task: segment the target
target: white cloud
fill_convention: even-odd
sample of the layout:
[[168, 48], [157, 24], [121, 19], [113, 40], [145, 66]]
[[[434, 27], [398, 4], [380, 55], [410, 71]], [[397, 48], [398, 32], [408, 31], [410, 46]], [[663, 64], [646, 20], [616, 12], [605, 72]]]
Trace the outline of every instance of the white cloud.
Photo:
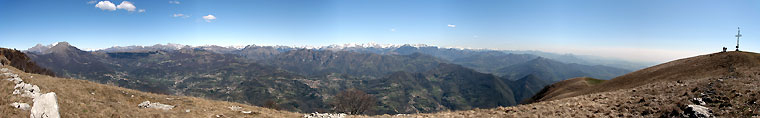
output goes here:
[[169, 1], [170, 4], [180, 4], [180, 2], [176, 0], [172, 0], [174, 1]]
[[123, 9], [131, 12], [135, 11], [136, 7], [130, 2], [126, 1], [121, 2], [119, 5], [116, 6], [117, 9]]
[[140, 13], [145, 12], [145, 9], [138, 9], [139, 14]]
[[450, 24], [448, 24], [447, 27], [456, 28], [456, 25]]
[[395, 32], [397, 30], [395, 28], [391, 28], [390, 30], [391, 32]]
[[213, 15], [210, 15], [210, 14], [206, 16], [203, 16], [203, 19], [207, 22], [211, 22], [211, 21], [216, 19], [217, 18]]
[[175, 17], [187, 18], [191, 16], [187, 15], [184, 14], [179, 13], [177, 13], [179, 14], [171, 14], [173, 15], [171, 16], [177, 18]]
[[112, 3], [109, 1], [100, 1], [94, 6], [101, 9], [102, 10], [107, 10], [112, 11], [116, 10], [116, 5]]
[[93, 4], [97, 3], [97, 1], [93, 1], [95, 0], [91, 1], [88, 1], [87, 4]]

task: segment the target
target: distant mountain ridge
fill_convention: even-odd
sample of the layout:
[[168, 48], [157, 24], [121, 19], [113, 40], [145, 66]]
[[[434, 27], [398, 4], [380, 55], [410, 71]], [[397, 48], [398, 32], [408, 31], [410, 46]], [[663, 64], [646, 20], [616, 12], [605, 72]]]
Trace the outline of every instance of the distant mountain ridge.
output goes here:
[[[67, 43], [63, 42], [48, 48], [38, 47], [27, 51], [32, 59], [44, 67], [49, 68], [61, 76], [88, 80], [151, 92], [202, 97], [219, 100], [225, 100], [262, 106], [268, 101], [272, 101], [285, 110], [305, 112], [325, 111], [331, 109], [327, 103], [334, 95], [343, 90], [353, 88], [362, 90], [379, 98], [380, 105], [375, 113], [383, 114], [430, 112], [514, 105], [538, 91], [545, 85], [557, 80], [556, 78], [544, 78], [545, 73], [533, 73], [523, 76], [502, 77], [492, 74], [498, 69], [531, 61], [541, 57], [528, 54], [510, 54], [498, 51], [485, 51], [450, 49], [405, 45], [396, 48], [350, 47], [342, 50], [302, 49], [283, 46], [255, 46], [237, 47], [169, 45], [135, 46], [129, 48], [109, 49], [94, 51], [83, 51]], [[576, 65], [561, 69], [577, 70]], [[590, 76], [594, 73], [585, 73], [577, 76]], [[474, 95], [469, 93], [482, 93], [489, 96]], [[555, 67], [543, 67], [538, 69], [546, 69]]]
[[[114, 46], [109, 48], [94, 50], [93, 51], [115, 52], [132, 51], [145, 51], [168, 50], [176, 50], [184, 48], [200, 48], [214, 52], [221, 53], [240, 53], [247, 48], [270, 48], [283, 51], [302, 49], [341, 51], [352, 51], [366, 53], [389, 54], [409, 54], [408, 50], [407, 52], [402, 51], [413, 48], [417, 48], [422, 53], [431, 55], [448, 60], [453, 60], [453, 57], [441, 55], [432, 54], [431, 50], [445, 50], [467, 52], [501, 52], [509, 54], [526, 54], [544, 57], [566, 63], [576, 63], [586, 65], [601, 65], [631, 70], [635, 70], [654, 65], [654, 63], [644, 62], [633, 62], [616, 59], [585, 55], [561, 54], [531, 50], [503, 50], [487, 49], [465, 48], [460, 48], [440, 47], [432, 45], [420, 44], [389, 44], [369, 43], [359, 44], [361, 43], [336, 44], [325, 46], [285, 46], [281, 45], [271, 46], [252, 45], [222, 46], [212, 45], [194, 46], [171, 43], [165, 44], [157, 44], [150, 46]], [[26, 50], [28, 52], [41, 52], [53, 46], [47, 45], [37, 44], [37, 45]]]

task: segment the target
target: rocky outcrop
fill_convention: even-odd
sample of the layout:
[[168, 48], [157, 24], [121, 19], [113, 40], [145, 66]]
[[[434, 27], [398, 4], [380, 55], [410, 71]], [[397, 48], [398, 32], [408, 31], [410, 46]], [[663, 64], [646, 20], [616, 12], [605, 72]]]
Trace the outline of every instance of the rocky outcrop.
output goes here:
[[39, 87], [35, 85], [30, 84], [22, 82], [21, 82], [17, 84], [16, 85], [14, 88], [15, 89], [13, 93], [14, 94], [19, 94], [23, 97], [35, 98], [36, 97], [40, 95], [41, 95], [39, 91], [40, 91]]
[[53, 92], [42, 94], [40, 88], [36, 85], [26, 83], [20, 78], [18, 74], [13, 73], [7, 68], [0, 68], [0, 72], [2, 72], [5, 77], [11, 77], [5, 80], [11, 81], [16, 84], [12, 93], [14, 95], [18, 95], [24, 97], [32, 98], [33, 104], [31, 107], [28, 103], [23, 103], [15, 102], [10, 105], [23, 110], [31, 110], [30, 118], [60, 118], [58, 110], [58, 106], [55, 93]]
[[31, 111], [30, 118], [60, 118], [59, 113], [59, 109], [56, 98], [56, 94], [54, 92], [50, 92], [50, 93], [43, 94], [35, 98], [34, 99], [33, 108], [32, 106]]
[[709, 118], [713, 117], [712, 114], [712, 113], [709, 108], [703, 106], [697, 105], [688, 105], [686, 108], [685, 112], [688, 117], [695, 118]]
[[320, 113], [316, 112], [314, 113], [306, 114], [302, 117], [305, 118], [345, 118], [347, 114], [341, 113]]
[[175, 107], [171, 105], [162, 104], [158, 102], [151, 103], [150, 101], [145, 101], [143, 102], [139, 104], [138, 103], [138, 107], [143, 108], [150, 108], [166, 110], [170, 110]]

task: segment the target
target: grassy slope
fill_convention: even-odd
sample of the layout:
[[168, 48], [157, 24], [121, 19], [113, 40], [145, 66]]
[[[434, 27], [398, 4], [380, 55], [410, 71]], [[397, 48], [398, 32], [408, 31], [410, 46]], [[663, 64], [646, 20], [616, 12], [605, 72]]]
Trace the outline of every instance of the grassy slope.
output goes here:
[[631, 88], [643, 85], [650, 83], [694, 79], [698, 78], [724, 76], [727, 73], [741, 69], [751, 69], [754, 67], [760, 66], [760, 54], [749, 52], [727, 52], [725, 53], [716, 53], [681, 59], [661, 64], [640, 70], [617, 77], [602, 83], [598, 86], [591, 87], [577, 92], [563, 94], [553, 98], [549, 98], [548, 100], [553, 100], [588, 94]]
[[[91, 82], [83, 80], [59, 78], [36, 74], [23, 73], [17, 69], [9, 66], [1, 66], [4, 68], [8, 68], [19, 75], [25, 82], [40, 86], [43, 93], [50, 92], [56, 92], [61, 117], [87, 117], [91, 118], [102, 117], [214, 117], [217, 115], [223, 115], [226, 117], [299, 117], [301, 114], [290, 112], [269, 109], [237, 103], [219, 101], [215, 101], [192, 97], [161, 95], [149, 93], [123, 88]], [[8, 77], [2, 77], [0, 84], [0, 113], [5, 117], [28, 117], [30, 112], [6, 106], [14, 102], [22, 101], [26, 103], [32, 103], [31, 98], [25, 98], [12, 94], [14, 84], [12, 82], [3, 80]], [[175, 105], [174, 109], [166, 111], [154, 109], [137, 108], [137, 104], [147, 100], [153, 102], [159, 102], [164, 104]], [[243, 114], [239, 112], [230, 110], [229, 106], [239, 106], [246, 110], [255, 112], [251, 114]], [[190, 112], [185, 112], [185, 110], [190, 110]]]

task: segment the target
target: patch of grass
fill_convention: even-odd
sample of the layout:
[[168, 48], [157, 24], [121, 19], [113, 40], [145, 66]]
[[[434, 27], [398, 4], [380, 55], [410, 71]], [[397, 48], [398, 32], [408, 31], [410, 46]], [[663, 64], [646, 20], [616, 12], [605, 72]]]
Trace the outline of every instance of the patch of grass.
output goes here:
[[592, 85], [597, 85], [604, 82], [605, 81], [607, 80], [605, 80], [597, 79], [588, 77], [585, 79], [588, 84], [594, 86]]

